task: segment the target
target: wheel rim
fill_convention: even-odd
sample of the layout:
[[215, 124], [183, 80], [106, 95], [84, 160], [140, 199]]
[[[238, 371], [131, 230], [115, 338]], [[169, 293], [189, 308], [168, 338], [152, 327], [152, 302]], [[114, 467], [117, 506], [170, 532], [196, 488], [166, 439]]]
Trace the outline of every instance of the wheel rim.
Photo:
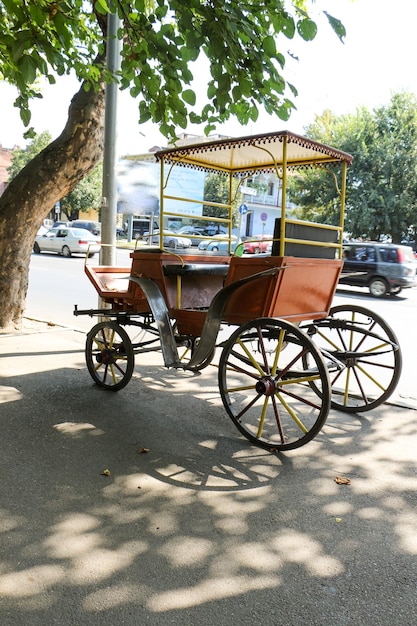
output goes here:
[[67, 246], [63, 246], [62, 251], [62, 255], [65, 257], [69, 257], [71, 256], [71, 252], [69, 248]]
[[344, 365], [343, 370], [329, 364], [330, 378], [332, 389], [332, 407], [347, 412], [361, 412], [373, 409], [388, 399], [396, 388], [401, 373], [402, 359], [398, 341], [392, 329], [381, 317], [366, 308], [353, 305], [342, 305], [331, 309], [328, 319], [314, 323], [315, 329], [314, 340], [323, 353], [335, 358]]
[[121, 326], [114, 322], [103, 322], [94, 326], [87, 335], [86, 346], [86, 361], [88, 369], [95, 383], [100, 386], [113, 391], [117, 391], [127, 385], [132, 375], [134, 368], [134, 353], [132, 345], [128, 335]]
[[376, 297], [380, 297], [384, 296], [387, 292], [387, 287], [385, 282], [381, 279], [377, 279], [377, 280], [372, 281], [369, 288], [370, 290], [371, 295], [375, 296]]
[[[234, 332], [225, 345], [219, 362], [219, 388], [225, 409], [241, 433], [252, 442], [271, 451], [289, 450], [303, 445], [312, 439], [321, 429], [326, 419], [330, 405], [330, 386], [327, 369], [319, 352], [306, 334], [290, 323], [281, 320], [261, 319], [243, 325]], [[303, 360], [305, 353], [309, 355], [310, 369], [305, 371]], [[313, 379], [319, 393], [308, 384]]]

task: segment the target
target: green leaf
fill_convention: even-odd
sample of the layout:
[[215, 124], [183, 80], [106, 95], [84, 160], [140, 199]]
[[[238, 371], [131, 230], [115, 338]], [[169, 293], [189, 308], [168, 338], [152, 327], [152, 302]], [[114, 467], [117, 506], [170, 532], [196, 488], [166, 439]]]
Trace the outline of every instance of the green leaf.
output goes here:
[[24, 125], [24, 126], [28, 126], [29, 122], [30, 124], [31, 116], [31, 112], [26, 108], [21, 108], [20, 111], [20, 117]]
[[301, 37], [306, 41], [312, 41], [316, 37], [317, 33], [317, 27], [316, 23], [312, 20], [308, 18], [301, 20], [297, 23], [297, 30]]
[[22, 75], [23, 82], [27, 85], [33, 84], [36, 78], [36, 73], [37, 67], [35, 61], [29, 56], [25, 54], [19, 60], [17, 65]]
[[147, 104], [143, 101], [142, 100], [139, 104], [139, 124], [141, 124], [149, 120], [152, 116]]
[[293, 18], [291, 16], [287, 15], [283, 20], [281, 29], [287, 38], [291, 39], [294, 37], [295, 31], [295, 26]]
[[141, 90], [140, 86], [136, 85], [135, 85], [131, 87], [129, 92], [132, 97], [132, 98], [136, 98], [140, 95], [141, 91]]
[[251, 82], [245, 77], [243, 77], [239, 82], [239, 84], [241, 91], [244, 96], [249, 97], [251, 93]]
[[96, 0], [95, 5], [95, 10], [99, 13], [105, 15], [107, 15], [110, 11], [108, 6], [106, 0]]
[[291, 83], [287, 82], [287, 85], [295, 97], [296, 96], [298, 95], [298, 91], [296, 87]]
[[240, 86], [241, 85], [235, 85], [232, 90], [232, 92], [233, 100], [236, 101], [240, 100], [242, 96], [242, 92]]
[[214, 97], [216, 92], [216, 88], [213, 81], [210, 81], [208, 85], [207, 92], [207, 96], [210, 101], [213, 97]]
[[183, 100], [188, 104], [192, 106], [194, 106], [196, 102], [196, 96], [195, 92], [189, 89], [184, 91], [183, 90], [182, 96]]
[[262, 47], [265, 53], [268, 57], [274, 57], [276, 54], [276, 46], [274, 37], [270, 36], [268, 36], [263, 40], [262, 45]]
[[27, 35], [22, 37], [18, 36], [15, 41], [12, 45], [12, 59], [14, 63], [17, 63], [22, 56], [25, 50], [28, 46], [28, 42], [29, 38]]
[[346, 30], [344, 26], [340, 20], [330, 15], [325, 11], [324, 12], [331, 26], [336, 34], [343, 43], [343, 40], [346, 35]]
[[25, 139], [33, 139], [36, 135], [36, 133], [33, 127], [31, 127], [26, 131], [25, 131], [24, 135], [23, 135]]
[[252, 107], [250, 113], [250, 118], [252, 122], [256, 122], [258, 119], [259, 115], [259, 111], [256, 107]]
[[42, 9], [36, 5], [35, 4], [31, 4], [29, 8], [30, 10], [31, 18], [38, 26], [42, 26], [45, 23], [47, 15], [46, 11], [42, 11]]

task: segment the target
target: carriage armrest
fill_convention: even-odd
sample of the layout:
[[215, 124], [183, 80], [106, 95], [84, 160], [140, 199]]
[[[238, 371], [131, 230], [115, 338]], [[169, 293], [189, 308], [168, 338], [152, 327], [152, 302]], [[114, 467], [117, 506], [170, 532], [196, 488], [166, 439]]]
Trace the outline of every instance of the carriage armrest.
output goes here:
[[163, 266], [163, 271], [166, 276], [175, 276], [198, 275], [215, 275], [226, 276], [230, 266], [226, 264], [206, 264], [202, 263], [200, 264], [172, 264]]

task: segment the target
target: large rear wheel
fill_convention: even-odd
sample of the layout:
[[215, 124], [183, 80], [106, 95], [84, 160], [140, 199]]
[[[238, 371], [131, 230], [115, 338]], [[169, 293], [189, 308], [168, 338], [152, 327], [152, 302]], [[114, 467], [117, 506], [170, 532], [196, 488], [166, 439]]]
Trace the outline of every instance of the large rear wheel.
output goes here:
[[127, 385], [133, 373], [134, 367], [134, 353], [131, 341], [127, 333], [120, 325], [113, 321], [105, 321], [95, 325], [89, 332], [87, 336], [85, 350], [87, 367], [95, 383], [101, 387], [113, 391], [118, 391]]
[[[397, 385], [402, 370], [402, 355], [396, 335], [387, 323], [377, 314], [363, 307], [352, 305], [341, 305], [331, 309], [328, 318], [313, 323], [310, 328], [314, 341], [328, 361], [332, 391], [332, 407], [345, 412], [364, 412], [377, 407], [391, 396]], [[331, 358], [335, 359], [333, 364]]]
[[[321, 429], [327, 417], [330, 406], [330, 385], [326, 366], [319, 351], [306, 334], [291, 323], [281, 320], [262, 318], [245, 324], [237, 329], [226, 342], [219, 363], [219, 389], [225, 409], [241, 433], [253, 443], [274, 452], [298, 448], [313, 439]], [[304, 355], [308, 355], [309, 368], [304, 368]], [[309, 384], [314, 380], [314, 388]]]

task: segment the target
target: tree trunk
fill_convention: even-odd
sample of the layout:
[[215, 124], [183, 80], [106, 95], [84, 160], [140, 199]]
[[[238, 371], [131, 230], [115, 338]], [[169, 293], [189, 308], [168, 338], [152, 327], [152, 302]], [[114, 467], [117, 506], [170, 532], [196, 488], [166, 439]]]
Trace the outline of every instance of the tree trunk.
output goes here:
[[86, 92], [82, 86], [70, 103], [68, 119], [63, 133], [41, 152], [12, 180], [0, 199], [0, 329], [20, 328], [23, 315], [28, 285], [29, 265], [34, 238], [43, 220], [54, 205], [75, 187], [77, 183], [95, 167], [103, 156], [104, 122], [104, 100], [105, 90], [103, 84], [98, 91], [91, 90]]

